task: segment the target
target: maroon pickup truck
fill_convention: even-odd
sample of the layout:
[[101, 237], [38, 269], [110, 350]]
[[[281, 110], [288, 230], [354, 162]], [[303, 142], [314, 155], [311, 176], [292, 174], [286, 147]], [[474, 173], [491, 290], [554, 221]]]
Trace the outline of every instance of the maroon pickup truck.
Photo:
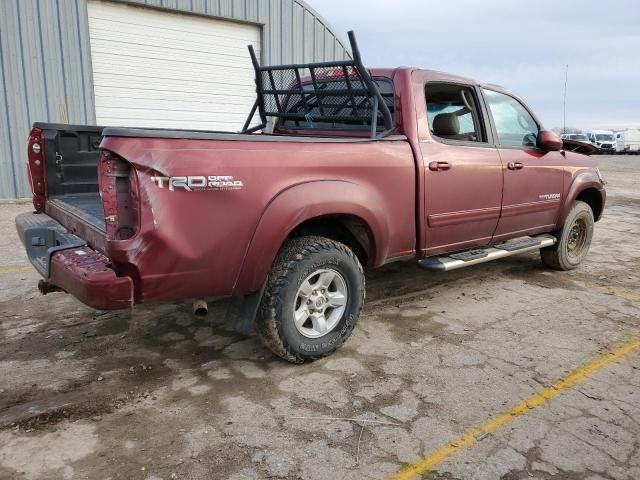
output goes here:
[[15, 221], [31, 262], [44, 278], [39, 283], [40, 292], [65, 291], [95, 309], [125, 309], [141, 303], [193, 300], [196, 313], [206, 313], [208, 298], [232, 295], [228, 317], [242, 331], [254, 330], [269, 348], [288, 361], [299, 363], [327, 356], [347, 340], [357, 322], [365, 297], [363, 266], [376, 267], [395, 261], [415, 261], [426, 270], [445, 271], [539, 249], [543, 263], [556, 270], [572, 270], [584, 259], [605, 203], [604, 182], [593, 160], [573, 150], [580, 147], [546, 130], [522, 100], [503, 88], [439, 72], [409, 68], [365, 69], [351, 33], [353, 60], [300, 65], [260, 66], [251, 52], [256, 72], [257, 100], [241, 133], [35, 124], [28, 140], [28, 166], [35, 212], [21, 215]]

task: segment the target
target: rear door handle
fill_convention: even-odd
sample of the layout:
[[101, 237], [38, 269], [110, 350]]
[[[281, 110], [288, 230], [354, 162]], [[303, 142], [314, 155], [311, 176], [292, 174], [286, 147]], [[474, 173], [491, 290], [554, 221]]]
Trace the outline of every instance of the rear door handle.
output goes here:
[[509, 162], [507, 166], [509, 170], [519, 170], [523, 168], [524, 168], [524, 164], [520, 162]]
[[449, 162], [441, 161], [433, 161], [428, 164], [428, 166], [429, 170], [434, 171], [439, 171], [448, 170], [452, 167], [451, 166]]

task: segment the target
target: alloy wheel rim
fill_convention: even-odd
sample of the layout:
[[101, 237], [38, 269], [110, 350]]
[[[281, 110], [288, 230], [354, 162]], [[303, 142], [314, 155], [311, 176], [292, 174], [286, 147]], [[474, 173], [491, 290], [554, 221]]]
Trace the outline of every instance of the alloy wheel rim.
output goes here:
[[346, 283], [342, 275], [334, 269], [318, 269], [306, 278], [298, 289], [293, 307], [294, 323], [299, 333], [308, 338], [319, 338], [326, 335], [336, 328], [343, 316], [346, 309], [348, 298], [348, 291]]

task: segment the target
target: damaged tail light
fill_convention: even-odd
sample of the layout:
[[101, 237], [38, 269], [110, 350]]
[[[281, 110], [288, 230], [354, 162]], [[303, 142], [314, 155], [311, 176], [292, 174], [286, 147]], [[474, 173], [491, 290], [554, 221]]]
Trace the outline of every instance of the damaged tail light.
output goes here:
[[45, 207], [46, 193], [46, 171], [44, 159], [44, 141], [42, 137], [42, 130], [38, 128], [33, 128], [30, 133], [27, 144], [27, 154], [28, 158], [27, 169], [28, 180], [33, 194], [33, 204], [36, 212], [43, 212]]
[[99, 159], [99, 184], [105, 218], [105, 226], [107, 238], [111, 240], [126, 240], [132, 238], [137, 232], [139, 221], [139, 211], [137, 197], [137, 184], [134, 170], [129, 163], [120, 157], [103, 149]]

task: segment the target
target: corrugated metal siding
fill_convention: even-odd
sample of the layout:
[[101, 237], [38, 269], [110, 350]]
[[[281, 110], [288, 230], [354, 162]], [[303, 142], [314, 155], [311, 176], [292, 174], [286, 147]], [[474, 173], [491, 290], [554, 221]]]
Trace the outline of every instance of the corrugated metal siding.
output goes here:
[[[95, 111], [86, 0], [0, 0], [0, 198], [24, 197], [31, 195], [26, 181], [25, 144], [31, 124], [37, 121], [85, 124], [95, 124]], [[262, 23], [263, 63], [268, 64], [340, 59], [348, 55], [345, 47], [322, 18], [302, 0], [128, 0], [124, 3], [145, 5], [243, 21]]]

